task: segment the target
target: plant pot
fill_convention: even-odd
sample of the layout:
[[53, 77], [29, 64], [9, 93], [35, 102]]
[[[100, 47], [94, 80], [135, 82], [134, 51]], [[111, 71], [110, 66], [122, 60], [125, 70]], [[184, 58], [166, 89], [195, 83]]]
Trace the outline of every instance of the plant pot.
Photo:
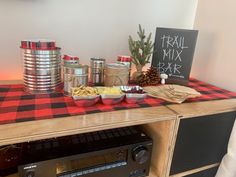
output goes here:
[[136, 70], [132, 75], [132, 79], [133, 81], [137, 81], [139, 77], [143, 74], [143, 71], [142, 70], [144, 66], [142, 65], [136, 65]]

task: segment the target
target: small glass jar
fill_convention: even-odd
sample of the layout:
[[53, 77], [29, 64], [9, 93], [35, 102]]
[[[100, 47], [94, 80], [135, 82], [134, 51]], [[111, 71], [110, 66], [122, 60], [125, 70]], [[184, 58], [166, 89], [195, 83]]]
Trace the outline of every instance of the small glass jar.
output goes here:
[[68, 66], [64, 66], [64, 91], [65, 95], [71, 96], [71, 88], [73, 87], [77, 87], [82, 85], [87, 86], [88, 84], [88, 65], [66, 65]]
[[105, 86], [123, 86], [128, 85], [129, 77], [129, 70], [128, 66], [124, 65], [125, 64], [112, 63], [111, 64], [107, 64], [105, 68]]
[[117, 63], [123, 64], [127, 66], [129, 69], [129, 79], [130, 79], [132, 64], [132, 60], [131, 56], [127, 56], [119, 55], [117, 61]]

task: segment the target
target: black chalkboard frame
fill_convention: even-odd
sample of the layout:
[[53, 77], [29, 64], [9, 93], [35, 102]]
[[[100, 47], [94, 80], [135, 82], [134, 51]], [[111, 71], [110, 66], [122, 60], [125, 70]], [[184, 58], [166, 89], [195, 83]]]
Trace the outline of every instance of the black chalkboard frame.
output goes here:
[[156, 29], [156, 33], [154, 47], [154, 51], [151, 65], [159, 68], [158, 65], [159, 62], [163, 56], [161, 52], [159, 51], [164, 48], [161, 48], [160, 45], [160, 38], [163, 34], [170, 35], [176, 35], [183, 36], [188, 40], [188, 44], [189, 48], [184, 51], [184, 59], [183, 61], [188, 63], [183, 63], [185, 64], [183, 72], [184, 72], [184, 78], [180, 78], [175, 76], [173, 76], [168, 73], [165, 73], [169, 75], [169, 77], [166, 83], [171, 83], [183, 85], [187, 85], [189, 81], [190, 74], [192, 66], [193, 59], [196, 45], [198, 33], [198, 30], [187, 29], [167, 28], [161, 27], [157, 27]]

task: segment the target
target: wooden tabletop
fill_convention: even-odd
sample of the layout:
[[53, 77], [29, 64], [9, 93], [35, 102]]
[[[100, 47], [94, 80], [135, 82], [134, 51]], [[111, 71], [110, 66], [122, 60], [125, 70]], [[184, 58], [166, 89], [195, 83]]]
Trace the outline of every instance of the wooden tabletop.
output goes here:
[[143, 124], [166, 120], [176, 119], [176, 114], [167, 108], [163, 106], [158, 107], [144, 108], [137, 109], [133, 109], [101, 113], [75, 116], [60, 118], [42, 120], [25, 122], [19, 123], [15, 123], [0, 125], [0, 146], [10, 144], [30, 141], [55, 137], [70, 135], [101, 130], [122, 127]]
[[226, 99], [222, 100], [208, 101], [199, 102], [187, 103], [168, 105], [167, 107], [169, 108], [178, 114], [180, 118], [190, 118], [200, 116], [208, 115], [226, 112], [235, 111], [236, 111], [236, 99]]

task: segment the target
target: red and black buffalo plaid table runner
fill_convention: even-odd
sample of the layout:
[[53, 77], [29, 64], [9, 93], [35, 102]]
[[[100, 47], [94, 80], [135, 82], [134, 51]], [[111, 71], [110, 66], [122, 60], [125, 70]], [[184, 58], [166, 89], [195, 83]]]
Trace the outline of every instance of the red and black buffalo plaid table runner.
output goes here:
[[[0, 85], [0, 124], [3, 124], [19, 122], [47, 119], [57, 118], [75, 115], [79, 115], [112, 111], [128, 109], [149, 107], [173, 104], [163, 100], [149, 97], [145, 99], [145, 101], [139, 104], [128, 104], [124, 102], [120, 104], [114, 105], [106, 105], [99, 103], [91, 107], [78, 107], [74, 104], [73, 100], [69, 97], [64, 96], [63, 93], [59, 93], [38, 95], [31, 95], [24, 92], [22, 85]], [[187, 100], [184, 102], [192, 102], [205, 101], [225, 99], [236, 98], [236, 93], [231, 92], [214, 86], [197, 80], [195, 79], [191, 79], [189, 85], [191, 87], [199, 91], [202, 95], [201, 97]]]

